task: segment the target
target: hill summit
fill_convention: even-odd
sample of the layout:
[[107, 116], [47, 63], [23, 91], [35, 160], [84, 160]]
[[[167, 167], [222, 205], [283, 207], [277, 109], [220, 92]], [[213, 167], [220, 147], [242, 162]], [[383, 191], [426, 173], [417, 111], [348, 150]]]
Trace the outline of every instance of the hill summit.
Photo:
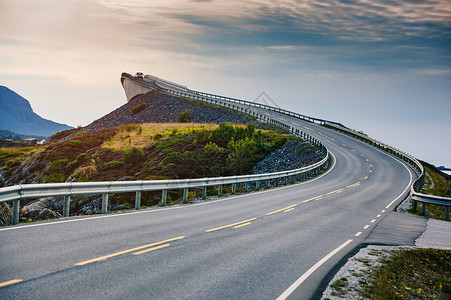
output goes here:
[[19, 95], [5, 86], [0, 86], [0, 129], [8, 130], [18, 134], [42, 136], [50, 136], [54, 133], [73, 128], [68, 125], [54, 122], [43, 118], [34, 112], [28, 100]]

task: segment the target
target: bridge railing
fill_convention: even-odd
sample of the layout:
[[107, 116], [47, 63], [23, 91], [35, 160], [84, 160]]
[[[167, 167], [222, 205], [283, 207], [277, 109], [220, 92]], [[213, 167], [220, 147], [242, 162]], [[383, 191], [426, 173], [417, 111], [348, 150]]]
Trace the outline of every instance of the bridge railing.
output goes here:
[[94, 182], [76, 182], [56, 183], [34, 184], [21, 184], [8, 187], [0, 188], [0, 203], [7, 202], [12, 202], [12, 223], [16, 225], [19, 221], [20, 205], [20, 200], [57, 196], [63, 196], [63, 217], [69, 217], [70, 199], [71, 196], [79, 195], [102, 194], [102, 213], [107, 213], [109, 197], [109, 193], [123, 193], [132, 192], [136, 193], [135, 200], [135, 209], [139, 209], [141, 205], [141, 193], [147, 191], [162, 191], [161, 204], [166, 206], [167, 194], [167, 190], [172, 190], [183, 189], [183, 202], [186, 203], [188, 199], [188, 190], [194, 188], [202, 188], [202, 199], [206, 198], [207, 187], [218, 186], [218, 193], [221, 197], [223, 185], [232, 185], [232, 194], [235, 194], [237, 185], [243, 184], [246, 192], [248, 192], [250, 183], [255, 183], [256, 190], [263, 186], [267, 187], [276, 186], [282, 183], [292, 182], [304, 180], [317, 174], [327, 168], [330, 157], [328, 150], [317, 140], [307, 134], [300, 131], [276, 120], [265, 118], [266, 122], [273, 124], [289, 131], [294, 135], [302, 138], [317, 146], [325, 155], [322, 160], [314, 164], [302, 168], [285, 171], [270, 173], [222, 177], [167, 180], [136, 181]]
[[417, 178], [413, 183], [411, 187], [410, 194], [412, 201], [412, 209], [417, 212], [417, 204], [418, 202], [422, 203], [422, 209], [421, 214], [425, 216], [426, 210], [426, 205], [431, 204], [443, 206], [445, 207], [445, 219], [449, 220], [449, 213], [451, 205], [451, 198], [441, 197], [420, 193], [425, 181], [425, 171], [423, 165], [414, 157], [396, 148], [387, 145], [381, 142], [371, 138], [363, 134], [350, 129], [326, 122], [324, 125], [334, 128], [336, 130], [344, 132], [366, 142], [391, 154], [396, 156], [411, 165], [417, 174]]
[[[322, 119], [314, 118], [310, 117], [267, 105], [257, 103], [234, 98], [226, 97], [197, 91], [162, 88], [165, 91], [172, 94], [185, 97], [196, 100], [199, 100], [237, 110], [241, 112], [256, 116], [263, 120], [266, 116], [233, 104], [237, 104], [259, 108], [291, 116], [303, 120], [331, 127], [336, 130], [344, 132], [368, 143], [398, 157], [413, 167], [417, 174], [417, 178], [412, 184], [410, 193], [412, 200], [413, 208], [416, 209], [418, 201], [422, 203], [422, 213], [424, 216], [427, 203], [445, 206], [445, 219], [449, 219], [449, 208], [451, 205], [451, 198], [437, 197], [420, 193], [425, 181], [425, 171], [421, 163], [414, 157], [398, 149], [371, 138], [359, 132], [347, 128], [341, 124]], [[280, 123], [279, 126], [288, 126], [287, 124], [276, 121]]]

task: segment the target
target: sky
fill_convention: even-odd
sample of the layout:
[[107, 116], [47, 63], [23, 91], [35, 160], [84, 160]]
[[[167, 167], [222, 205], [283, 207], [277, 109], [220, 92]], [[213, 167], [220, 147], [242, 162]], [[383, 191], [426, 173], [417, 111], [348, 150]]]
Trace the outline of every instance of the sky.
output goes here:
[[0, 83], [29, 100], [35, 112], [44, 118], [74, 126], [86, 125], [124, 104], [126, 100], [120, 81], [121, 72], [150, 74], [185, 85], [191, 89], [253, 101], [264, 91], [280, 107], [306, 115], [338, 122], [435, 165], [451, 167], [451, 0], [293, 0], [289, 1], [195, 0], [0, 0]]

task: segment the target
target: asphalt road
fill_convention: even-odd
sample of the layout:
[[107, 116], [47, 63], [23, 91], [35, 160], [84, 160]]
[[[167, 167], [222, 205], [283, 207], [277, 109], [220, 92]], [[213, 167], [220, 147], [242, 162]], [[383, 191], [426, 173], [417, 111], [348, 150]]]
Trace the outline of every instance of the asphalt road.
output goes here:
[[386, 216], [404, 196], [414, 175], [410, 168], [387, 154], [337, 132], [285, 116], [279, 116], [280, 120], [297, 127], [322, 141], [337, 160], [328, 172], [313, 180], [263, 191], [194, 204], [149, 209], [136, 212], [76, 218], [22, 225], [0, 229], [0, 299], [125, 299], [304, 299], [315, 297], [320, 282], [334, 265], [368, 236], [377, 223]]

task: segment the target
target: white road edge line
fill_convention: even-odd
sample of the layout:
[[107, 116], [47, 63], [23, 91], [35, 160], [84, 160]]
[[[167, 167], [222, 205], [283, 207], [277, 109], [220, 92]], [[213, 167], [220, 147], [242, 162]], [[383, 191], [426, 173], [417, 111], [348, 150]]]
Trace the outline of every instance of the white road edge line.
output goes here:
[[275, 300], [285, 300], [313, 273], [323, 264], [334, 255], [353, 241], [351, 238], [324, 257], [319, 261], [300, 277], [286, 290]]

